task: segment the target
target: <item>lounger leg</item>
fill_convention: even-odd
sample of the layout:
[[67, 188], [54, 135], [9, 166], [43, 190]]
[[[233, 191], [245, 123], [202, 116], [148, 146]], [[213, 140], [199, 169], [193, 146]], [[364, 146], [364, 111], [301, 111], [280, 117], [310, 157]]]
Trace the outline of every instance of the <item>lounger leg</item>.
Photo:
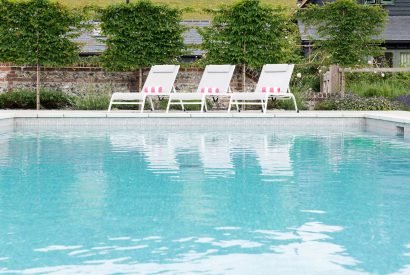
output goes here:
[[237, 111], [240, 112], [239, 105], [238, 104], [238, 100], [235, 100]]
[[142, 101], [140, 112], [143, 113], [144, 109], [145, 103], [146, 98], [144, 97]]
[[264, 101], [265, 105], [265, 112], [267, 112], [268, 108], [269, 100], [268, 98]]
[[109, 103], [108, 111], [111, 111], [112, 105], [112, 100], [110, 100], [110, 105]]
[[296, 112], [299, 113], [299, 111], [297, 105], [296, 99], [294, 95], [292, 94], [290, 94], [293, 100]]
[[169, 111], [172, 100], [170, 96], [168, 103], [166, 111], [167, 114]]
[[185, 111], [184, 105], [182, 100], [180, 100], [180, 104], [183, 111]]
[[152, 97], [149, 97], [151, 107], [151, 111], [155, 111], [152, 99]]
[[261, 99], [261, 104], [262, 112], [265, 113], [266, 113], [265, 105], [264, 100]]
[[205, 98], [204, 101], [205, 112], [208, 112], [207, 103]]
[[204, 107], [205, 99], [202, 99], [201, 102], [201, 107], [200, 111], [202, 114]]
[[232, 101], [233, 101], [231, 97], [230, 99], [228, 109], [228, 113], [232, 112], [231, 111], [232, 105]]

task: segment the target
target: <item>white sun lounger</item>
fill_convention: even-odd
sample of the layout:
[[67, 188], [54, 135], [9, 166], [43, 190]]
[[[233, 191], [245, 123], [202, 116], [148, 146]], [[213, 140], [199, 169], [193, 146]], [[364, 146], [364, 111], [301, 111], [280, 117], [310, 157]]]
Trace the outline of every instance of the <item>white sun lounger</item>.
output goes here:
[[184, 105], [201, 105], [201, 112], [203, 112], [204, 106], [207, 111], [206, 101], [206, 97], [209, 96], [213, 97], [215, 101], [221, 96], [229, 96], [230, 88], [230, 82], [232, 78], [235, 67], [234, 65], [208, 65], [206, 67], [196, 92], [184, 93], [174, 93], [170, 95], [167, 110], [168, 113], [170, 106], [176, 104], [181, 105], [184, 111]]
[[266, 113], [269, 98], [281, 100], [292, 99], [294, 103], [295, 109], [298, 112], [296, 100], [289, 87], [294, 65], [282, 64], [267, 64], [269, 65], [264, 65], [256, 87], [255, 92], [244, 92], [231, 94], [230, 103], [227, 111], [230, 112], [233, 104], [236, 105], [238, 111], [240, 111], [239, 106], [242, 105], [260, 105], [264, 113]]
[[137, 93], [122, 93], [118, 92], [112, 94], [111, 100], [109, 106], [108, 111], [111, 111], [112, 105], [125, 104], [135, 104], [141, 106], [140, 111], [143, 112], [146, 98], [149, 98], [151, 106], [151, 110], [154, 110], [154, 108], [152, 100], [152, 96], [157, 96], [161, 98], [169, 95], [175, 91], [174, 84], [180, 65], [157, 65], [152, 67], [151, 67], [150, 71], [141, 92]]

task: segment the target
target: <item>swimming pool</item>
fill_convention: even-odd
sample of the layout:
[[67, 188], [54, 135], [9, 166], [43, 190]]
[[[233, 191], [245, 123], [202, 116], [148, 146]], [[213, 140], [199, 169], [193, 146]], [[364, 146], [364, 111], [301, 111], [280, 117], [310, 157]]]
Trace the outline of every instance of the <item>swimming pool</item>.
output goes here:
[[0, 134], [0, 273], [39, 273], [43, 274], [90, 273], [100, 274], [121, 273], [190, 273], [221, 274], [410, 274], [410, 143], [399, 137], [386, 137], [355, 129], [348, 131], [293, 131], [246, 129], [238, 130], [178, 129], [160, 130], [65, 128], [20, 128]]

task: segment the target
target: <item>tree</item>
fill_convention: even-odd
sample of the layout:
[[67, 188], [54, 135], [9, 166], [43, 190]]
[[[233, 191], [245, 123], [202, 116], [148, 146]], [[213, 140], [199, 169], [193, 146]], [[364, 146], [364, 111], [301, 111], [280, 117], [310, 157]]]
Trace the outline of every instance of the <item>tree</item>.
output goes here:
[[261, 67], [263, 64], [289, 62], [296, 54], [296, 26], [285, 13], [283, 9], [269, 7], [261, 4], [259, 0], [244, 0], [231, 6], [226, 6], [212, 12], [214, 16], [211, 26], [200, 30], [203, 40], [202, 48], [207, 52], [205, 58], [208, 63], [220, 64], [224, 63], [235, 64], [242, 64], [243, 82], [243, 88], [245, 91], [245, 78], [246, 66], [257, 68]]
[[78, 30], [81, 25], [81, 16], [66, 8], [57, 3], [52, 3], [47, 0], [33, 0], [18, 2], [6, 0], [0, 0], [0, 62], [9, 62], [18, 65], [36, 65], [37, 69], [37, 109], [40, 109], [40, 74], [41, 66], [45, 66], [49, 65], [54, 66], [71, 64], [78, 58], [79, 50], [79, 46], [70, 40], [78, 35]]
[[383, 8], [377, 5], [360, 5], [354, 0], [336, 0], [335, 2], [327, 3], [323, 6], [314, 5], [310, 5], [305, 9], [300, 10], [299, 18], [310, 28], [315, 28], [319, 39], [316, 39], [314, 46], [317, 50], [321, 51], [326, 58], [327, 63], [332, 64], [337, 64], [341, 66], [353, 66], [365, 62], [367, 56], [379, 56], [384, 52], [381, 46], [382, 40], [374, 38], [379, 36], [384, 29], [387, 13]]
[[[155, 5], [148, 1], [140, 1], [136, 3], [111, 5], [101, 11], [101, 28], [103, 32], [107, 37], [106, 43], [107, 49], [102, 56], [102, 60], [103, 66], [110, 70], [123, 71], [140, 69], [146, 67], [157, 64], [173, 63], [182, 53], [184, 46], [182, 34], [184, 30], [180, 23], [181, 19], [181, 11], [164, 5]], [[141, 80], [141, 69], [140, 71], [140, 82]]]

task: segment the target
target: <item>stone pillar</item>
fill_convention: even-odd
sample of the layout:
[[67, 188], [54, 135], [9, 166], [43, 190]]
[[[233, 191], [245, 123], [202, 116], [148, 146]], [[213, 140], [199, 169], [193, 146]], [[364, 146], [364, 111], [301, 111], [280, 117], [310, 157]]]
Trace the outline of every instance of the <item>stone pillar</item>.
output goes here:
[[7, 77], [11, 70], [11, 68], [9, 64], [0, 64], [0, 93], [7, 92], [9, 89], [9, 85]]

